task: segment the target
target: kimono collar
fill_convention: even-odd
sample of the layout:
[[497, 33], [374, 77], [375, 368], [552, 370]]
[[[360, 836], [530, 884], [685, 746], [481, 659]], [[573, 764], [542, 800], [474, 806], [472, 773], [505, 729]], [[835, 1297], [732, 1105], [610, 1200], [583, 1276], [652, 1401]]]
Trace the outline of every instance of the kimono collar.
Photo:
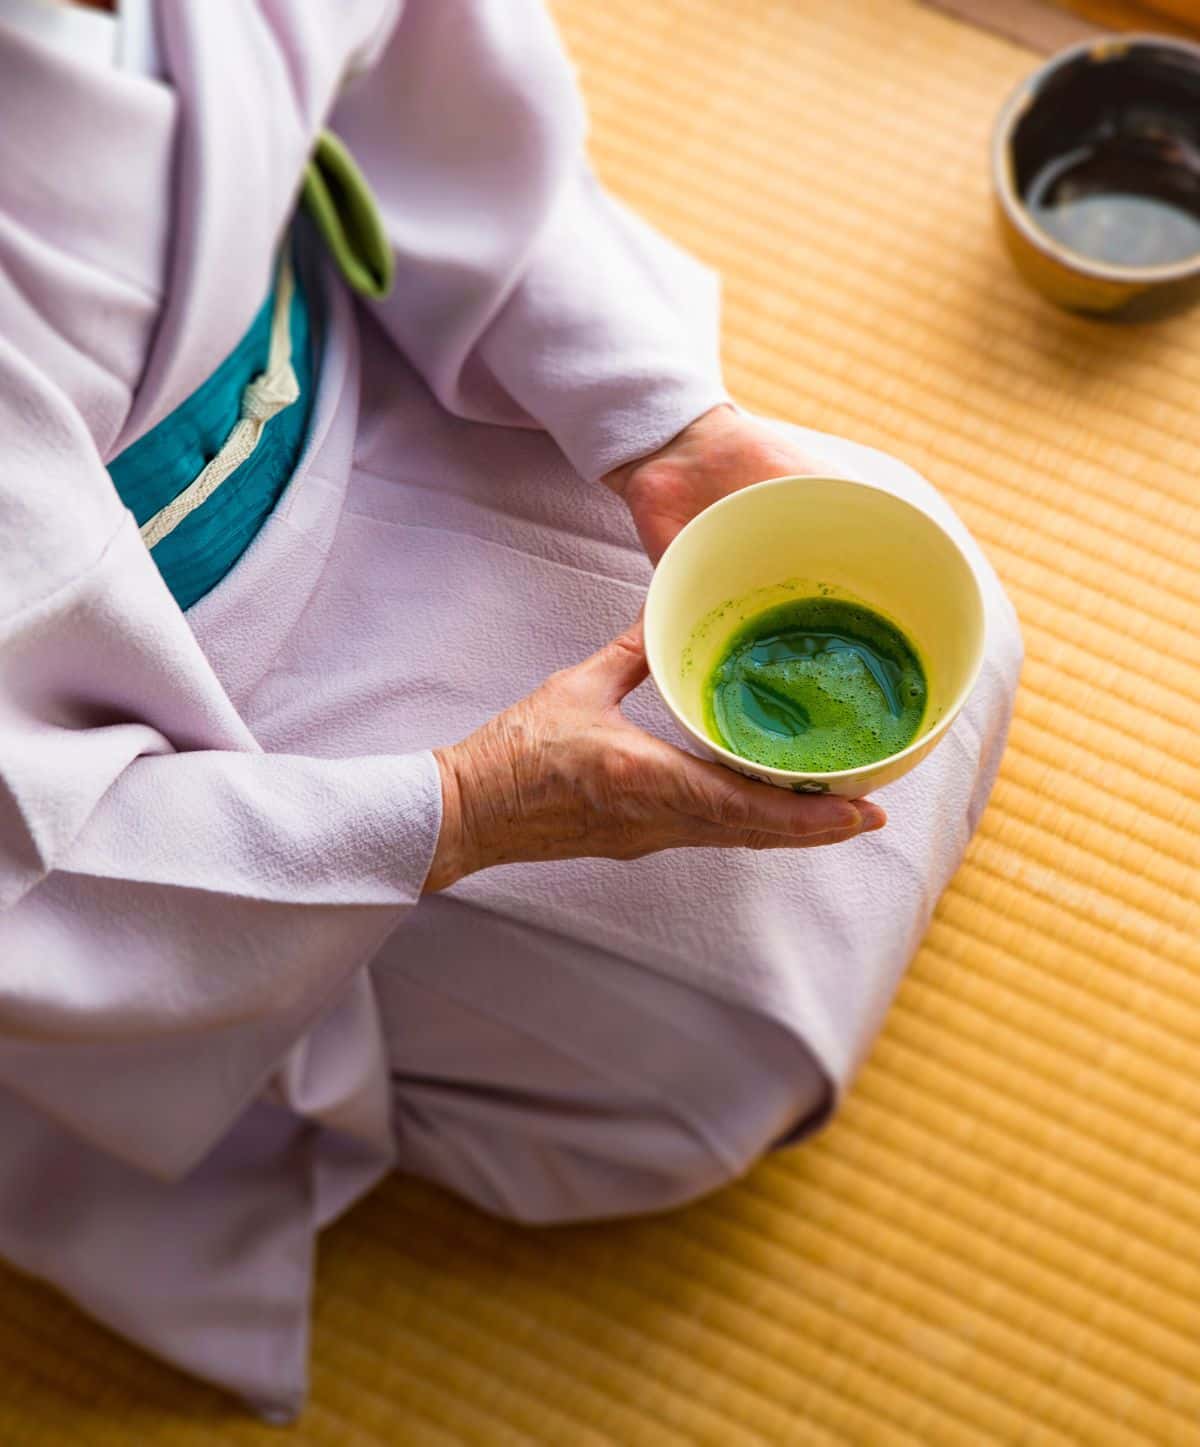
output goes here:
[[173, 0], [158, 7], [159, 35], [166, 68], [178, 100], [173, 186], [162, 202], [171, 219], [171, 240], [162, 311], [145, 372], [116, 447], [118, 451], [168, 414], [216, 368], [243, 335], [267, 293], [278, 242], [290, 218], [312, 137], [298, 108], [285, 53], [259, 9], [240, 0]]
[[170, 225], [169, 206], [172, 160], [179, 106], [174, 92], [152, 79], [113, 68], [100, 69], [20, 29], [6, 26], [0, 48], [0, 92], [6, 117], [20, 117], [20, 124], [0, 125], [0, 215], [14, 218], [28, 235], [105, 274], [122, 280], [154, 300], [162, 292]]

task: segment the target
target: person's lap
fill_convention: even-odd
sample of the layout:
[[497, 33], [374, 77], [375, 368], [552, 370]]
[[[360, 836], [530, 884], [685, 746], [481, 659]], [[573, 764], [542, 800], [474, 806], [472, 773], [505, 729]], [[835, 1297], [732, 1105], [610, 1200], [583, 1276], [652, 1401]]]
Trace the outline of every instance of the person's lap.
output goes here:
[[791, 1033], [761, 1016], [705, 994], [588, 943], [509, 919], [447, 895], [426, 900], [378, 956], [372, 970], [393, 1077], [394, 1122], [399, 1169], [437, 1181], [493, 1212], [528, 1222], [562, 1221], [667, 1209], [742, 1174], [765, 1150], [820, 1114], [829, 1088], [809, 1055]]
[[[969, 707], [931, 760], [883, 796], [892, 818], [886, 830], [831, 849], [797, 852], [678, 850], [626, 864], [599, 859], [490, 869], [423, 903], [395, 934], [375, 966], [397, 1087], [401, 1164], [448, 1182], [491, 1208], [535, 1218], [649, 1208], [714, 1185], [819, 1109], [824, 1091], [808, 1049], [840, 1089], [867, 1046], [985, 801], [1003, 740], [1020, 651], [1011, 615], [988, 569], [990, 660]], [[537, 685], [551, 671], [582, 659], [636, 616], [651, 571], [618, 499], [575, 476], [544, 434], [468, 424], [446, 415], [419, 382], [367, 338], [365, 405], [353, 473], [332, 556], [300, 626], [255, 692], [252, 725], [266, 748], [344, 755], [432, 747], [460, 737]], [[805, 444], [938, 512], [946, 506], [917, 475], [881, 454], [804, 432]], [[630, 699], [626, 711], [648, 729], [676, 736], [650, 684]], [[686, 1171], [643, 1188], [652, 1158], [663, 1166], [681, 1131], [694, 1145]], [[301, 681], [319, 659], [321, 689], [314, 695]], [[665, 1099], [675, 1135], [653, 1126]], [[739, 1079], [721, 1095], [706, 1082]], [[677, 1024], [690, 1008], [691, 1034]], [[626, 1186], [610, 1187], [619, 1166]]]

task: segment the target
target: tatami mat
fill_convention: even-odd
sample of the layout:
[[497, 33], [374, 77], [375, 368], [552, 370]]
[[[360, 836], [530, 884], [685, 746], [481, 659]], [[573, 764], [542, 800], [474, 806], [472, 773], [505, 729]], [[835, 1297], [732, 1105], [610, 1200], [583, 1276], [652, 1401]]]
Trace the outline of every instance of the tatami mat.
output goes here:
[[[746, 404], [895, 450], [927, 472], [950, 496], [993, 556], [1020, 610], [1030, 653], [1011, 747], [989, 812], [842, 1119], [812, 1147], [761, 1168], [742, 1186], [671, 1219], [539, 1234], [502, 1227], [431, 1191], [396, 1182], [377, 1193], [326, 1238], [316, 1312], [313, 1404], [290, 1441], [318, 1444], [755, 1444], [1200, 1443], [1200, 783], [1195, 737], [1200, 694], [1200, 314], [1148, 328], [1112, 328], [1062, 316], [1027, 293], [1010, 272], [990, 225], [985, 149], [992, 114], [1033, 56], [906, 0], [566, 0], [557, 7], [593, 109], [595, 157], [615, 190], [725, 273], [728, 374]], [[0, 1442], [195, 1445], [277, 1440], [205, 1391], [124, 1346], [33, 1283], [0, 1276]]]

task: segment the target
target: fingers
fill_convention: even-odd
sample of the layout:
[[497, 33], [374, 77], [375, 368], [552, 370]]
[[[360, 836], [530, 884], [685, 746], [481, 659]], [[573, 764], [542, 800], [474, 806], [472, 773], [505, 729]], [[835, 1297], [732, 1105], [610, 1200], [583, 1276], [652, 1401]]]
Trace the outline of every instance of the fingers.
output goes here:
[[887, 822], [887, 815], [885, 810], [873, 801], [866, 799], [857, 799], [852, 801], [862, 817], [862, 832], [873, 832], [884, 827]]
[[870, 805], [875, 815], [864, 810], [858, 813], [853, 822], [843, 827], [793, 834], [776, 833], [759, 829], [743, 831], [731, 831], [720, 826], [710, 826], [718, 837], [717, 842], [728, 847], [743, 847], [755, 849], [782, 848], [802, 848], [840, 842], [857, 837], [861, 834], [873, 832], [883, 827], [884, 817], [877, 806]]
[[568, 671], [574, 681], [596, 691], [595, 702], [602, 707], [617, 703], [646, 678], [648, 671], [643, 638], [642, 618], [640, 614], [632, 625], [588, 658]]
[[883, 827], [883, 812], [871, 804], [871, 810], [856, 814], [854, 822], [844, 827], [801, 833], [778, 833], [762, 830], [735, 830], [715, 824], [693, 823], [687, 831], [686, 846], [729, 848], [746, 848], [758, 851], [780, 849], [805, 849], [842, 843]]
[[841, 830], [834, 830], [800, 836], [765, 833], [760, 831], [740, 833], [710, 826], [710, 834], [690, 837], [686, 841], [686, 847], [743, 848], [759, 851], [786, 849], [791, 850], [816, 848], [847, 842], [868, 831], [857, 826]]
[[724, 842], [749, 847], [766, 847], [751, 841], [757, 836], [766, 836], [781, 845], [795, 845], [808, 840], [826, 842], [826, 836], [849, 837], [883, 828], [887, 814], [871, 800], [849, 800], [838, 796], [798, 794], [735, 774], [722, 766], [702, 761], [680, 750], [672, 750], [677, 806], [695, 825], [704, 842]]

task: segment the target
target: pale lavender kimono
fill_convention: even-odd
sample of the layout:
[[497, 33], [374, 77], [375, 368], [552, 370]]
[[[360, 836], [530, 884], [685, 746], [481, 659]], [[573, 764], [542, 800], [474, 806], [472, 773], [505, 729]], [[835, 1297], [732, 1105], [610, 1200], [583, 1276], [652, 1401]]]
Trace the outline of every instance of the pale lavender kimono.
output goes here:
[[[0, 26], [0, 1255], [53, 1281], [114, 1327], [275, 1415], [294, 1413], [303, 1397], [314, 1232], [397, 1162], [503, 1213], [536, 1221], [660, 1208], [731, 1179], [775, 1140], [822, 1117], [854, 1072], [982, 809], [1002, 749], [1021, 652], [1014, 619], [992, 572], [943, 501], [906, 467], [867, 449], [805, 433], [807, 446], [927, 507], [970, 547], [989, 603], [988, 663], [969, 708], [932, 760], [884, 794], [892, 824], [850, 846], [792, 856], [689, 851], [624, 865], [600, 861], [489, 870], [415, 909], [438, 834], [441, 792], [430, 747], [456, 738], [633, 619], [650, 572], [621, 507], [594, 479], [669, 438], [721, 398], [714, 279], [599, 191], [582, 157], [583, 119], [569, 67], [540, 8], [514, 0], [171, 0], [158, 6], [165, 83], [85, 66]], [[395, 293], [369, 315], [329, 282], [329, 326], [312, 435], [299, 471], [249, 554], [186, 618], [174, 605], [104, 465], [187, 396], [233, 347], [261, 303], [315, 133], [328, 122], [347, 140], [379, 195], [398, 260]], [[670, 727], [647, 688], [630, 709], [649, 728]]]

